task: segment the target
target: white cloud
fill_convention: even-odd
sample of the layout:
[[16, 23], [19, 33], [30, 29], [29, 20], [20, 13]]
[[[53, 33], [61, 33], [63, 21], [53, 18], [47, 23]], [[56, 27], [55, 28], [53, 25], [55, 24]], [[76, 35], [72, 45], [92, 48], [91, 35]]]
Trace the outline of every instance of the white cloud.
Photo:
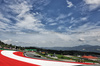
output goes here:
[[100, 10], [100, 9], [98, 10], [99, 12]]
[[66, 28], [64, 26], [60, 26], [56, 29], [63, 30], [61, 29]]
[[7, 39], [9, 40], [1, 40], [5, 43], [11, 44], [13, 40], [11, 39]]
[[100, 7], [100, 0], [84, 0], [85, 2], [88, 6], [90, 11], [95, 9], [99, 7]]
[[[76, 24], [82, 21], [86, 21], [88, 17], [84, 17], [76, 18], [72, 17], [71, 20], [67, 21], [62, 19], [64, 19], [72, 15], [72, 13], [66, 14], [68, 15], [61, 14], [56, 18], [55, 19], [49, 18], [47, 20], [51, 25], [55, 25], [58, 24], [53, 22], [57, 22], [59, 21], [61, 23], [69, 22], [73, 24], [68, 28], [70, 28], [69, 31], [67, 26], [67, 28], [63, 26], [60, 25], [57, 29], [62, 30], [64, 28], [66, 28], [66, 33], [57, 33], [53, 31], [49, 31], [45, 29], [44, 30], [44, 26], [39, 19], [40, 17], [38, 18], [34, 16], [41, 14], [39, 13], [30, 13], [30, 11], [32, 7], [31, 5], [30, 5], [25, 1], [20, 3], [14, 4], [8, 5], [8, 6], [14, 14], [18, 14], [16, 16], [12, 16], [8, 14], [5, 16], [9, 16], [9, 18], [12, 18], [16, 20], [17, 21], [13, 26], [3, 22], [0, 22], [0, 28], [6, 29], [7, 29], [8, 32], [1, 32], [1, 29], [0, 30], [0, 37], [3, 37], [4, 42], [10, 43], [23, 46], [35, 46], [42, 47], [40, 46], [44, 47], [47, 46], [45, 47], [62, 46], [64, 47], [65, 46], [69, 47], [67, 46], [74, 46], [84, 44], [88, 44], [86, 43], [93, 45], [99, 45], [99, 42], [98, 43], [97, 40], [95, 42], [95, 38], [96, 39], [98, 39], [98, 40], [99, 41], [100, 37], [100, 27], [95, 26], [98, 24], [96, 24], [92, 25], [88, 23], [89, 24], [85, 24], [78, 27], [72, 30], [70, 29], [74, 26], [76, 26]], [[10, 22], [7, 18], [2, 15], [1, 16], [2, 20], [9, 22]], [[68, 6], [69, 8], [73, 6], [73, 5], [70, 1], [66, 0], [68, 4]], [[33, 32], [24, 32], [20, 30], [30, 30], [35, 31]], [[11, 31], [14, 30], [15, 32]], [[37, 33], [35, 33], [36, 30]], [[95, 29], [92, 28], [97, 28]], [[90, 4], [91, 6], [91, 3]]]
[[[13, 3], [13, 4], [7, 5], [8, 8], [10, 9], [8, 11], [11, 11], [12, 13], [17, 14], [16, 16], [11, 16], [12, 15], [6, 14], [9, 15], [8, 18], [12, 18], [17, 21], [16, 23], [13, 23], [13, 26], [9, 25], [10, 28], [12, 28], [12, 29], [9, 29], [8, 27], [7, 29], [12, 30], [12, 29], [15, 29], [15, 30], [20, 30], [20, 31], [24, 29], [24, 30], [33, 30], [33, 31], [44, 31], [43, 26], [44, 26], [38, 18], [35, 17], [35, 15], [38, 15], [39, 13], [36, 12], [36, 13], [30, 13], [30, 10], [31, 10], [32, 6], [31, 4], [28, 4], [28, 2], [27, 1], [24, 1], [20, 3]], [[16, 8], [16, 7], [18, 7]], [[10, 16], [10, 17], [9, 17]], [[4, 17], [5, 18], [5, 17]], [[5, 27], [6, 27], [6, 26]]]
[[52, 25], [57, 25], [57, 23], [52, 23], [48, 25], [54, 26]]
[[100, 41], [100, 39], [97, 39], [97, 41]]
[[72, 17], [71, 18], [69, 21], [71, 23], [75, 23], [79, 22], [79, 19]]
[[[88, 23], [78, 26], [76, 29], [72, 30], [69, 30], [70, 33], [70, 31], [73, 32], [84, 32], [89, 31], [87, 32], [92, 31], [90, 32], [94, 31], [92, 32], [99, 31], [100, 27], [96, 25], [98, 24], [97, 23], [93, 24], [90, 23], [92, 22], [88, 22]], [[72, 24], [72, 26], [77, 26], [76, 24]]]
[[68, 16], [70, 16], [74, 13], [68, 13]]
[[[0, 20], [2, 24], [5, 24], [1, 27], [6, 29], [4, 30], [7, 31], [5, 30], [12, 31], [17, 31], [21, 33], [22, 30], [28, 30], [41, 32], [40, 31], [44, 32], [42, 31], [47, 31], [44, 29], [44, 25], [41, 23], [41, 19], [43, 18], [43, 15], [37, 12], [33, 13], [29, 10], [33, 10], [33, 6], [38, 7], [34, 9], [38, 9], [40, 7], [41, 9], [44, 5], [45, 7], [48, 3], [49, 4], [50, 1], [46, 0], [38, 0], [40, 1], [32, 0], [34, 1], [27, 0], [29, 1], [23, 0], [16, 0], [18, 1], [14, 0], [10, 2], [7, 0], [3, 1], [7, 3], [7, 5], [5, 4], [2, 5], [4, 6], [0, 6], [0, 8], [3, 10], [0, 10], [1, 14], [0, 12]], [[38, 4], [43, 6], [41, 7], [42, 6], [36, 6], [39, 5]], [[1, 11], [5, 10], [4, 11], [4, 12]], [[12, 13], [7, 13], [10, 12]], [[11, 18], [11, 22], [10, 20]], [[0, 30], [2, 30], [1, 28]]]
[[[68, 31], [68, 33], [58, 33], [51, 31], [53, 32], [49, 31], [40, 33], [29, 33], [21, 34], [23, 33], [19, 34], [19, 32], [17, 35], [12, 33], [11, 34], [9, 33], [3, 33], [1, 34], [0, 32], [1, 36], [5, 36], [4, 39], [4, 40], [9, 40], [9, 42], [10, 43], [15, 45], [16, 43], [16, 45], [27, 46], [33, 46], [44, 47], [48, 47], [61, 46], [59, 47], [63, 46], [62, 47], [66, 46], [69, 47], [79, 45], [86, 44], [95, 45], [99, 45], [99, 41], [97, 42], [96, 38], [97, 39], [99, 40], [100, 38], [100, 31], [97, 30], [100, 30], [100, 29], [93, 31], [95, 30], [90, 31], [92, 30], [87, 31], [82, 29], [86, 29], [86, 27], [83, 27], [82, 25], [82, 27], [76, 30]], [[8, 39], [13, 39], [12, 41]], [[5, 41], [7, 42], [8, 42], [8, 41]], [[19, 42], [16, 42], [17, 41]]]
[[79, 41], [84, 41], [85, 39], [84, 38], [80, 38]]
[[6, 29], [8, 26], [9, 25], [0, 21], [0, 29]]
[[67, 17], [67, 15], [61, 14], [56, 18], [56, 21], [63, 19]]
[[64, 23], [66, 22], [66, 18], [71, 16], [72, 14], [73, 13], [70, 13], [66, 14], [60, 14], [55, 18], [49, 18], [45, 17], [45, 18], [47, 22], [48, 23], [49, 22], [53, 22], [51, 23], [55, 22]]
[[56, 35], [62, 39], [63, 40], [67, 41], [71, 40], [71, 37], [65, 34], [56, 33]]
[[16, 34], [27, 34], [25, 32], [17, 31]]
[[69, 6], [66, 6], [70, 8], [74, 6], [73, 3], [68, 0], [66, 0], [66, 1], [68, 5]]
[[71, 23], [79, 23], [83, 21], [87, 21], [88, 19], [87, 15], [86, 17], [82, 17], [78, 18], [70, 17], [72, 18], [68, 21]]
[[1, 20], [7, 23], [10, 23], [10, 20], [6, 18], [0, 13], [0, 20]]
[[85, 4], [100, 4], [100, 0], [83, 0], [87, 3]]
[[87, 17], [83, 17], [79, 19], [82, 21], [85, 21], [89, 18]]
[[39, 27], [43, 27], [43, 24], [41, 24], [41, 21], [37, 20], [34, 16], [34, 15], [29, 14], [25, 14], [21, 17], [25, 18], [23, 20], [19, 20], [16, 24], [16, 26], [21, 28], [24, 29], [29, 29], [37, 31], [41, 30], [42, 28]]
[[55, 20], [51, 18], [46, 18], [46, 21], [49, 22], [54, 22]]
[[[13, 6], [11, 5], [7, 6], [12, 9], [12, 12], [19, 14], [20, 17], [22, 15], [29, 11], [32, 6], [27, 4], [27, 2], [25, 1], [21, 2], [23, 3], [13, 4]], [[18, 8], [15, 8], [16, 7]]]
[[69, 30], [70, 29], [74, 26], [69, 26]]

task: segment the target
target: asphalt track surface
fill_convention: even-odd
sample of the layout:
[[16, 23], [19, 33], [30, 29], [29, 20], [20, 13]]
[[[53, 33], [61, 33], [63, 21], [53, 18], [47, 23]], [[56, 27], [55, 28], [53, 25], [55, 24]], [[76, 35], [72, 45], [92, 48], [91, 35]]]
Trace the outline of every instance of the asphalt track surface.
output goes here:
[[83, 63], [69, 62], [64, 62], [56, 61], [44, 60], [32, 58], [27, 57], [23, 56], [23, 53], [21, 52], [12, 51], [4, 50], [0, 50], [0, 66], [74, 66], [87, 65], [91, 65], [91, 63]]

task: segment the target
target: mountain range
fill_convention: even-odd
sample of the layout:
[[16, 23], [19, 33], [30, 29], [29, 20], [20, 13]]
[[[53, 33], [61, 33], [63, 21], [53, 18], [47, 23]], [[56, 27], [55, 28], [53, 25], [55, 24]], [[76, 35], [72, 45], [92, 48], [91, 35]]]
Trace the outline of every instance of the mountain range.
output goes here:
[[70, 47], [42, 47], [45, 49], [57, 50], [68, 51], [66, 50], [71, 50], [82, 51], [91, 52], [95, 52], [100, 53], [100, 46], [96, 45], [97, 46], [87, 45], [78, 45], [80, 46]]

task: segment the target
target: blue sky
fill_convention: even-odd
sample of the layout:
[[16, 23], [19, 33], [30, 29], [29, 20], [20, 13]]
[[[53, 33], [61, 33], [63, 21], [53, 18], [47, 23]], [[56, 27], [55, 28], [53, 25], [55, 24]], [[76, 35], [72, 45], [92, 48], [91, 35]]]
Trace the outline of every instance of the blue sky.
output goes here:
[[85, 44], [94, 45], [100, 45], [100, 7], [100, 0], [0, 0], [0, 40], [4, 41], [3, 42], [15, 45], [28, 46], [47, 47], [56, 47], [54, 46], [63, 47], [69, 47], [81, 45], [87, 45]]

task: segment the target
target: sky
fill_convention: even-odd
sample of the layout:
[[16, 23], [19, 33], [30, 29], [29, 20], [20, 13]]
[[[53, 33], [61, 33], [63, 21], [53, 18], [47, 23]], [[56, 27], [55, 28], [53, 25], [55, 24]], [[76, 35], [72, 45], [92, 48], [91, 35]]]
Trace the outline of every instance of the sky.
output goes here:
[[20, 46], [27, 46], [44, 47], [71, 47], [81, 45], [99, 45], [100, 47], [100, 0], [0, 0], [0, 40], [6, 43], [15, 45]]

